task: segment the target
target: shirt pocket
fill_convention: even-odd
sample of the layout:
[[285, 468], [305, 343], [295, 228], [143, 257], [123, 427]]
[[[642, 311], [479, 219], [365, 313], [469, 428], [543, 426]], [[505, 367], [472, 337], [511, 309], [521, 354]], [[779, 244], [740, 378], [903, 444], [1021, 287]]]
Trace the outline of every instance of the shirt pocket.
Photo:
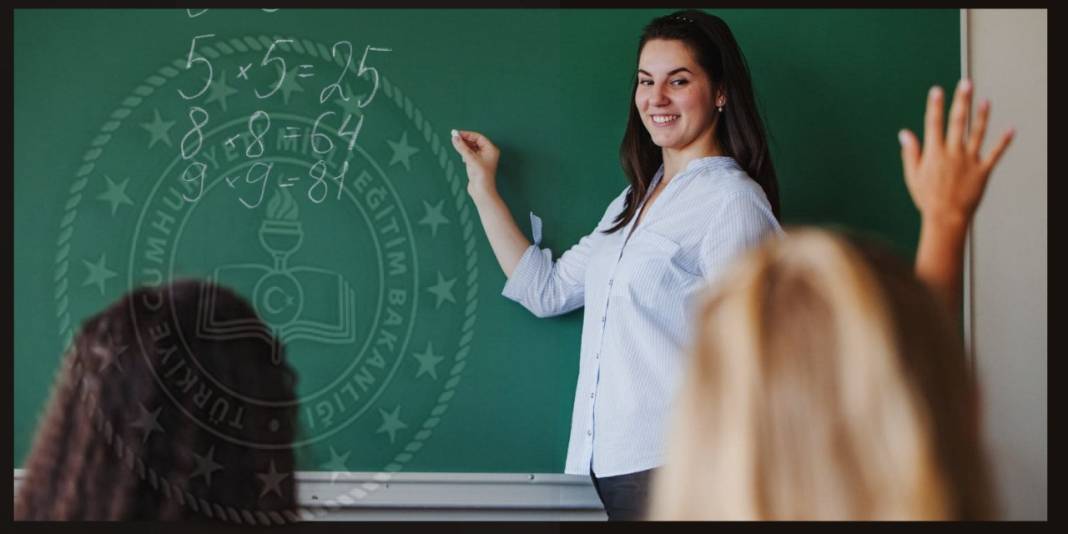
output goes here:
[[681, 245], [669, 238], [651, 231], [644, 230], [635, 234], [627, 245], [614, 282], [612, 286], [612, 293], [626, 298], [639, 305], [656, 307], [663, 304], [675, 294], [690, 286], [696, 276], [687, 265]]

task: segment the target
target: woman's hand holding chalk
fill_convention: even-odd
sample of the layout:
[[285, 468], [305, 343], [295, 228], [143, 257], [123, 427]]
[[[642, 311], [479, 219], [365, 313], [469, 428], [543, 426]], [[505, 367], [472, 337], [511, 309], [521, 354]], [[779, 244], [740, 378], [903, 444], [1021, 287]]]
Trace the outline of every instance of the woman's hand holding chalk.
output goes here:
[[465, 164], [469, 180], [467, 188], [470, 195], [476, 199], [485, 195], [495, 193], [495, 176], [500, 153], [499, 149], [486, 137], [478, 132], [470, 131], [461, 131], [455, 129], [451, 131], [451, 140], [454, 148], [461, 156]]

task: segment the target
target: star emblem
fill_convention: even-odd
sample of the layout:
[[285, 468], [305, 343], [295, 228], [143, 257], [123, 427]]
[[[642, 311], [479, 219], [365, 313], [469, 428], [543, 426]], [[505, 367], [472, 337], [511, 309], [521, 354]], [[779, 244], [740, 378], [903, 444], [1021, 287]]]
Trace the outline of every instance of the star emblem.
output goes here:
[[[357, 118], [363, 114], [362, 109], [358, 107], [359, 98], [352, 96], [352, 90], [347, 84], [343, 91], [339, 91], [339, 97], [333, 101], [346, 112], [351, 115], [355, 116]], [[344, 94], [350, 95], [347, 101], [340, 96]]]
[[105, 175], [107, 183], [107, 190], [98, 196], [97, 199], [111, 203], [111, 212], [113, 217], [119, 206], [123, 204], [133, 205], [132, 201], [124, 191], [130, 179], [125, 180], [120, 184], [116, 184], [109, 176]]
[[418, 149], [408, 145], [406, 130], [397, 142], [386, 140], [387, 143], [394, 152], [389, 165], [392, 166], [398, 163], [402, 163], [406, 170], [410, 171], [410, 157], [420, 151]]
[[194, 471], [190, 477], [192, 479], [202, 475], [205, 477], [206, 482], [210, 487], [211, 481], [211, 476], [213, 472], [221, 470], [222, 466], [213, 460], [214, 446], [211, 446], [205, 456], [201, 456], [193, 452], [195, 467]]
[[264, 483], [264, 487], [260, 495], [261, 498], [271, 492], [278, 494], [280, 496], [282, 495], [280, 483], [290, 475], [287, 473], [277, 473], [273, 459], [271, 460], [269, 466], [269, 471], [266, 473], [257, 473], [257, 477]]
[[330, 448], [330, 460], [322, 465], [326, 470], [332, 472], [331, 481], [332, 483], [336, 481], [337, 477], [342, 474], [347, 474], [348, 470], [347, 461], [352, 452], [350, 450], [343, 455], [338, 455], [332, 445]]
[[88, 270], [88, 276], [82, 285], [85, 286], [96, 284], [102, 296], [105, 292], [105, 282], [109, 279], [115, 277], [117, 274], [106, 267], [106, 254], [102, 253], [98, 261], [94, 263], [84, 260], [82, 260]]
[[[100, 371], [102, 373], [113, 365], [117, 368], [120, 373], [124, 374], [125, 372], [120, 360], [120, 356], [128, 349], [129, 346], [123, 345], [114, 348], [114, 354], [102, 354], [101, 356], [105, 363], [101, 366]], [[109, 335], [108, 340], [109, 345], [114, 344], [112, 339]]]
[[387, 432], [389, 435], [390, 442], [393, 443], [395, 439], [395, 434], [397, 430], [407, 428], [406, 424], [400, 421], [399, 414], [400, 407], [399, 405], [391, 412], [387, 412], [384, 410], [380, 409], [380, 412], [383, 418], [383, 423], [376, 432], [377, 433]]
[[418, 223], [418, 224], [431, 226], [432, 237], [436, 236], [436, 231], [439, 225], [448, 223], [449, 221], [442, 213], [444, 199], [443, 199], [433, 206], [432, 206], [424, 200], [423, 203], [426, 210], [426, 214]]
[[413, 355], [419, 363], [419, 367], [417, 371], [416, 378], [418, 378], [424, 374], [429, 374], [435, 380], [437, 379], [436, 370], [436, 365], [442, 361], [445, 357], [434, 355], [432, 345], [429, 341], [424, 353], [413, 353]]
[[445, 280], [440, 271], [437, 274], [438, 282], [427, 290], [437, 297], [435, 308], [439, 309], [443, 301], [456, 302], [452, 292], [452, 288], [456, 281], [456, 278]]
[[163, 407], [158, 408], [154, 411], [150, 412], [145, 408], [143, 404], [139, 403], [141, 414], [137, 420], [130, 425], [134, 428], [138, 428], [145, 431], [141, 442], [145, 443], [152, 432], [157, 431], [162, 433], [163, 429], [158, 422], [158, 417]]
[[227, 98], [231, 95], [236, 94], [238, 91], [226, 83], [226, 71], [222, 71], [220, 77], [216, 80], [211, 82], [208, 96], [205, 100], [205, 105], [217, 101], [224, 112], [227, 110]]
[[163, 121], [157, 108], [154, 112], [154, 120], [150, 122], [142, 123], [141, 127], [148, 131], [151, 136], [148, 147], [150, 150], [158, 141], [162, 141], [169, 147], [173, 145], [168, 132], [175, 125], [175, 121]]
[[304, 89], [296, 82], [296, 76], [298, 73], [298, 69], [291, 69], [286, 74], [284, 79], [282, 82], [280, 89], [283, 95], [283, 100], [285, 104], [289, 104], [290, 95], [294, 92], [304, 92]]

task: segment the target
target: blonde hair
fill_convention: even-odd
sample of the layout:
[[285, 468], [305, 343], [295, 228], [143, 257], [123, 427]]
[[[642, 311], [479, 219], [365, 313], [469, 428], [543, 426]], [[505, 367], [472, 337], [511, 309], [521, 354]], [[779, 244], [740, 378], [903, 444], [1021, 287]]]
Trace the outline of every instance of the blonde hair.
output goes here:
[[976, 519], [991, 513], [986, 470], [978, 441], [972, 379], [958, 334], [936, 300], [894, 256], [826, 231], [801, 229], [782, 239], [771, 239], [740, 261], [706, 295], [699, 313], [693, 365], [677, 400], [666, 465], [653, 481], [652, 519]]

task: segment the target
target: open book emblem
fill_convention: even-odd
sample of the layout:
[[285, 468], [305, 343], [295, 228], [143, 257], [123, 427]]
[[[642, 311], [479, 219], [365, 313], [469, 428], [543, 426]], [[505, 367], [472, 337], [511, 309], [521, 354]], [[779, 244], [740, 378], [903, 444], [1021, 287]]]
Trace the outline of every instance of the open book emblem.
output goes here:
[[[259, 338], [269, 343], [272, 335], [286, 343], [300, 339], [330, 344], [350, 344], [356, 340], [356, 316], [355, 293], [350, 284], [339, 273], [315, 267], [289, 265], [290, 256], [298, 250], [303, 240], [303, 231], [297, 217], [297, 205], [286, 189], [280, 189], [268, 204], [266, 217], [259, 230], [260, 243], [273, 260], [272, 264], [243, 263], [219, 266], [212, 272], [212, 280], [218, 284], [230, 287], [244, 295], [251, 296], [253, 305], [268, 328], [259, 327], [251, 320], [228, 320], [217, 316], [214, 309], [215, 294], [203, 294], [198, 312], [197, 334], [209, 339]], [[336, 298], [336, 303], [328, 306], [305, 306], [307, 294], [320, 298]], [[281, 360], [280, 347], [274, 347], [271, 361], [276, 364]], [[215, 293], [209, 287], [205, 293]]]

